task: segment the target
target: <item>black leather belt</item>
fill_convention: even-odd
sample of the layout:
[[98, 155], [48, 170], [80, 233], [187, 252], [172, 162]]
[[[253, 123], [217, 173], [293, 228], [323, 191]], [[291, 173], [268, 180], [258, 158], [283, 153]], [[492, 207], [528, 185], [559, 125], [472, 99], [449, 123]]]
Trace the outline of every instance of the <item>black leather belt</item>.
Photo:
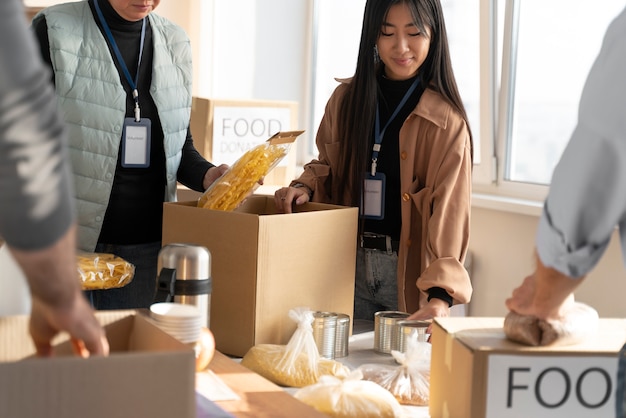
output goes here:
[[399, 241], [395, 240], [392, 240], [390, 236], [370, 233], [365, 233], [360, 236], [360, 245], [362, 248], [379, 250], [389, 252], [387, 253], [397, 252], [399, 247]]

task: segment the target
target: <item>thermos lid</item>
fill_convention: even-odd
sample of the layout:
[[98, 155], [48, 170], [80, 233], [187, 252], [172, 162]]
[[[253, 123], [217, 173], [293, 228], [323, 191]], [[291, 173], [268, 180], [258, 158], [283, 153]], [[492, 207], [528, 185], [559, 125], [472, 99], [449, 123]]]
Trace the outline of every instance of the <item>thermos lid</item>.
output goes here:
[[209, 279], [211, 275], [211, 258], [210, 253], [206, 247], [192, 244], [175, 243], [164, 246], [159, 252], [157, 272], [164, 268], [176, 270], [176, 280], [202, 280]]

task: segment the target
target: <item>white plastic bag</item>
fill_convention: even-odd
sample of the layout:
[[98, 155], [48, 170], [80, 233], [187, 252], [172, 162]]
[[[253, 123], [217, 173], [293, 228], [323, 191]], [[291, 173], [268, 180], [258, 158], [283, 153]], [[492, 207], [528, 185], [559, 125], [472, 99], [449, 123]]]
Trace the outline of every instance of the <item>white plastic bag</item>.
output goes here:
[[296, 308], [289, 311], [289, 317], [297, 323], [297, 328], [287, 345], [259, 344], [249, 349], [242, 359], [241, 364], [271, 381], [282, 386], [295, 387], [303, 387], [317, 382], [320, 376], [325, 375], [344, 377], [348, 375], [350, 369], [335, 360], [321, 358], [313, 336], [312, 324], [313, 320], [313, 312], [308, 308]]
[[405, 417], [404, 411], [399, 403], [390, 392], [373, 382], [362, 379], [361, 370], [357, 369], [348, 376], [342, 380], [332, 376], [322, 376], [317, 383], [300, 389], [294, 394], [295, 398], [323, 413], [333, 418], [400, 418]]
[[430, 365], [432, 344], [425, 342], [417, 341], [417, 334], [413, 334], [406, 341], [407, 347], [404, 353], [394, 350], [390, 352], [400, 366], [380, 364], [364, 364], [358, 368], [363, 374], [363, 378], [376, 383], [390, 392], [401, 404], [408, 405], [425, 406], [429, 404], [430, 382]]

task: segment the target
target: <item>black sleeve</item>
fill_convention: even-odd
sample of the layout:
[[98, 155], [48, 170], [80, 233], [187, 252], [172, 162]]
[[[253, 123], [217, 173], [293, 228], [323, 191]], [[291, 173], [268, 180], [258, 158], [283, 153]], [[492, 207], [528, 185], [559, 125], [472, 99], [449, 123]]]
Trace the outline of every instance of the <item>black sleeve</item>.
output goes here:
[[215, 165], [206, 160], [196, 149], [193, 143], [193, 140], [190, 129], [188, 127], [186, 140], [182, 150], [182, 156], [179, 168], [177, 174], [177, 178], [178, 182], [195, 191], [202, 192], [204, 191], [203, 184], [203, 180], [207, 170]]
[[39, 15], [33, 19], [31, 27], [39, 44], [40, 53], [42, 58], [44, 62], [49, 68], [51, 72], [51, 80], [54, 85], [55, 79], [53, 69], [51, 61], [49, 41], [46, 18], [42, 15]]
[[441, 299], [442, 300], [448, 303], [448, 304], [450, 308], [453, 304], [453, 299], [447, 292], [447, 291], [442, 288], [437, 287], [433, 287], [428, 290], [428, 301], [429, 301], [433, 298]]

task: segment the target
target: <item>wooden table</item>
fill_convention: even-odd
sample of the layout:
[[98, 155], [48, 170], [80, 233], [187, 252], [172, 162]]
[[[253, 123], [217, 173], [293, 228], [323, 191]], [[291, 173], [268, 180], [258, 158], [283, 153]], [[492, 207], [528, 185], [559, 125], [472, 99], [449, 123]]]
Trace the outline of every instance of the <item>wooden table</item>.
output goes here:
[[257, 418], [326, 418], [328, 417], [296, 399], [282, 388], [234, 361], [225, 355], [216, 351], [214, 357], [209, 365], [209, 369], [215, 374], [239, 396], [240, 400], [218, 401], [214, 403], [236, 417]]

